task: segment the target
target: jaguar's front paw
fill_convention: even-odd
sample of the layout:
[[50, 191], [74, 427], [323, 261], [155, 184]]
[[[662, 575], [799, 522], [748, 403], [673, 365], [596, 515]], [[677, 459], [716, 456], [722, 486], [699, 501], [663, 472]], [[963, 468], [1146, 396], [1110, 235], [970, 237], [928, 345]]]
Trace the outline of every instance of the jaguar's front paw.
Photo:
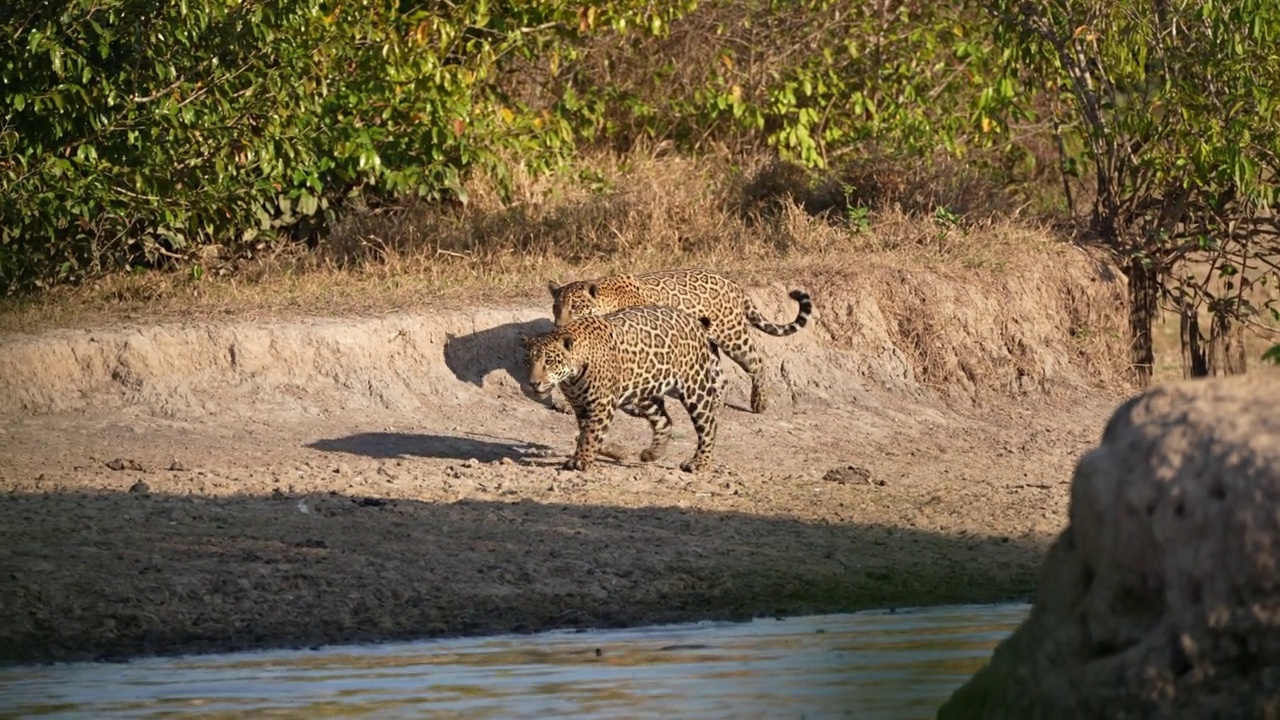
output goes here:
[[680, 465], [681, 470], [687, 473], [697, 473], [705, 470], [709, 463], [703, 459], [695, 459], [685, 462]]
[[562, 469], [573, 471], [585, 471], [593, 464], [589, 458], [577, 456], [573, 456], [562, 465]]

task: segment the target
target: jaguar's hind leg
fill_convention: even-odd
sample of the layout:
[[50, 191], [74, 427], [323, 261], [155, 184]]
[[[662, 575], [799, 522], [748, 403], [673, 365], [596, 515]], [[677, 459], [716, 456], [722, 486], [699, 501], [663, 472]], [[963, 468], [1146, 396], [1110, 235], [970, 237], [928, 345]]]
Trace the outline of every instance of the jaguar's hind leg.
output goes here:
[[744, 324], [739, 333], [732, 333], [733, 339], [729, 341], [723, 341], [721, 347], [722, 351], [749, 375], [751, 382], [751, 394], [750, 405], [752, 413], [762, 413], [768, 408], [768, 400], [767, 393], [764, 383], [763, 360], [747, 332]]
[[664, 399], [659, 396], [642, 399], [636, 402], [635, 407], [637, 413], [645, 418], [649, 423], [653, 434], [650, 446], [640, 453], [640, 460], [644, 462], [651, 462], [661, 457], [665, 452], [670, 440], [672, 431], [672, 421], [665, 407]]

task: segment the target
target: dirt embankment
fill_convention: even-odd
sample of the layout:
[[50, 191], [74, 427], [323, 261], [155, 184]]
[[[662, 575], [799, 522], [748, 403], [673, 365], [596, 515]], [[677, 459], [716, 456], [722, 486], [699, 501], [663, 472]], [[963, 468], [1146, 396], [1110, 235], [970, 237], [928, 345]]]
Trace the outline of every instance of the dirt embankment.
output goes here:
[[816, 299], [818, 322], [790, 339], [761, 338], [773, 403], [764, 415], [745, 413], [747, 378], [733, 365], [714, 471], [695, 477], [675, 469], [693, 447], [688, 419], [678, 414], [671, 451], [654, 466], [637, 462], [648, 428], [626, 416], [616, 421], [612, 438], [634, 453], [581, 474], [556, 469], [573, 444], [574, 422], [521, 394], [515, 338], [550, 327], [543, 297], [518, 307], [422, 310], [362, 318], [282, 318], [268, 322], [204, 322], [9, 335], [0, 342], [0, 577], [0, 662], [17, 662], [723, 617], [1026, 597], [1047, 540], [1065, 524], [1066, 484], [1077, 453], [1092, 442], [1124, 389], [1111, 358], [1119, 356], [1121, 284], [1106, 269], [1075, 250], [1054, 248], [1004, 269], [907, 270], [887, 264], [805, 275], [752, 291], [764, 312], [781, 321], [796, 312], [784, 290], [804, 285]]

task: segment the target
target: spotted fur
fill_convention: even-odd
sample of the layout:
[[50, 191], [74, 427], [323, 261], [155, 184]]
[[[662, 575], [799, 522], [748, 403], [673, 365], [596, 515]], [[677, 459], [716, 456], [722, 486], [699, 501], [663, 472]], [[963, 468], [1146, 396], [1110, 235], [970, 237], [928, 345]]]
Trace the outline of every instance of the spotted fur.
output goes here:
[[530, 390], [541, 397], [560, 387], [578, 419], [579, 430], [576, 451], [563, 467], [575, 470], [588, 470], [601, 448], [616, 409], [647, 420], [654, 434], [650, 446], [641, 453], [640, 460], [650, 463], [663, 455], [670, 440], [672, 423], [665, 406], [665, 396], [672, 396], [685, 406], [697, 434], [697, 447], [693, 457], [679, 466], [688, 473], [706, 469], [717, 434], [717, 416], [722, 403], [720, 358], [716, 341], [708, 332], [704, 322], [672, 308], [661, 306], [633, 306], [610, 314], [584, 317], [564, 324], [549, 332], [521, 339]]
[[751, 378], [751, 411], [763, 413], [768, 403], [763, 381], [763, 361], [752, 340], [748, 324], [769, 335], [779, 337], [791, 335], [807, 325], [813, 310], [810, 296], [802, 290], [794, 290], [788, 295], [799, 304], [797, 317], [789, 324], [773, 324], [764, 318], [751, 300], [736, 283], [712, 271], [694, 269], [661, 271], [642, 274], [624, 274], [573, 282], [558, 287], [553, 281], [548, 284], [552, 297], [555, 321], [558, 326], [581, 317], [609, 313], [634, 305], [663, 305], [673, 307], [705, 320], [724, 353], [737, 363]]

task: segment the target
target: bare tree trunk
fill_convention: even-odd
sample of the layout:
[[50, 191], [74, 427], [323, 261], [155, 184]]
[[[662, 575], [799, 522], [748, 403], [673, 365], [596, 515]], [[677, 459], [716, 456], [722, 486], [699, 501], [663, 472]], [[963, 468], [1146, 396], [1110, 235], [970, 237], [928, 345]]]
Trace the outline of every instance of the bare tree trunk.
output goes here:
[[1154, 364], [1154, 354], [1152, 328], [1158, 307], [1159, 291], [1159, 275], [1154, 265], [1143, 262], [1142, 258], [1134, 257], [1129, 262], [1125, 272], [1128, 277], [1130, 344], [1130, 355], [1136, 381], [1139, 387], [1147, 387], [1151, 382]]
[[1209, 373], [1205, 349], [1203, 344], [1204, 338], [1199, 329], [1197, 308], [1184, 296], [1180, 309], [1180, 342], [1182, 354], [1182, 369], [1184, 378], [1206, 377]]
[[1224, 312], [1215, 312], [1213, 317], [1209, 342], [1208, 369], [1211, 375], [1231, 375], [1244, 373], [1246, 369], [1246, 357], [1243, 330], [1243, 324], [1233, 323], [1231, 318]]

